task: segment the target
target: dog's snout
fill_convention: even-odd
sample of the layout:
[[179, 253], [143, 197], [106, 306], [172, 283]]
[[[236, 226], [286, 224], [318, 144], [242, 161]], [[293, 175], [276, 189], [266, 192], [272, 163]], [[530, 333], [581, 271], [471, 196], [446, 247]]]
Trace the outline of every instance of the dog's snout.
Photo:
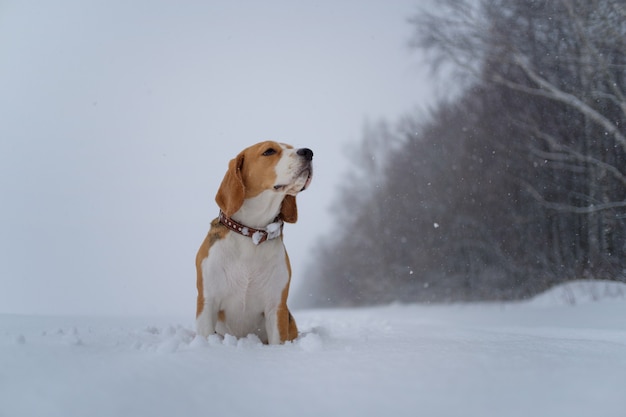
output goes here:
[[313, 157], [313, 152], [311, 149], [307, 148], [302, 148], [297, 150], [297, 154], [300, 156], [304, 157], [306, 161], [312, 161]]

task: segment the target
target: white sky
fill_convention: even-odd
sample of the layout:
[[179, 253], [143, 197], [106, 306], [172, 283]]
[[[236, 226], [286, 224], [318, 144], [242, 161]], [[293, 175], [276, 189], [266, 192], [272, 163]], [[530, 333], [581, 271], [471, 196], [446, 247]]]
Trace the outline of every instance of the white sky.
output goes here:
[[315, 150], [315, 174], [311, 188], [299, 196], [300, 222], [285, 227], [285, 239], [294, 270], [293, 285], [296, 290], [303, 269], [312, 265], [309, 250], [334, 222], [329, 207], [346, 170], [351, 146], [357, 146], [365, 120], [391, 119], [434, 103], [434, 89], [418, 56], [407, 47], [412, 30], [406, 19], [416, 11], [420, 0], [264, 1], [61, 0], [53, 1], [4, 0], [0, 5], [0, 312], [62, 314], [195, 314], [195, 253], [218, 210], [213, 198], [229, 161], [243, 148], [261, 140], [274, 139]]

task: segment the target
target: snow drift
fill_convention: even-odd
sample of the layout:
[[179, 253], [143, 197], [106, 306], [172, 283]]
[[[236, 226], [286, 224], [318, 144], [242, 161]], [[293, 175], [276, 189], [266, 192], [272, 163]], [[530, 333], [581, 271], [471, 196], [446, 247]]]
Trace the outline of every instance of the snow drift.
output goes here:
[[601, 280], [581, 280], [558, 285], [547, 291], [533, 298], [531, 303], [538, 306], [543, 305], [571, 305], [610, 300], [626, 300], [626, 284], [620, 282]]

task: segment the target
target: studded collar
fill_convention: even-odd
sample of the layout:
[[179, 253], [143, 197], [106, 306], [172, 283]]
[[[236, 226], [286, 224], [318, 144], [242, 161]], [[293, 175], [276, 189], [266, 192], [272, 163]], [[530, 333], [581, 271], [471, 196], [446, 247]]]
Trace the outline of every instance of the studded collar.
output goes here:
[[255, 245], [262, 243], [268, 240], [274, 239], [282, 235], [283, 219], [277, 218], [263, 229], [259, 229], [246, 226], [234, 220], [221, 211], [219, 212], [219, 222], [229, 229], [243, 236], [250, 237]]

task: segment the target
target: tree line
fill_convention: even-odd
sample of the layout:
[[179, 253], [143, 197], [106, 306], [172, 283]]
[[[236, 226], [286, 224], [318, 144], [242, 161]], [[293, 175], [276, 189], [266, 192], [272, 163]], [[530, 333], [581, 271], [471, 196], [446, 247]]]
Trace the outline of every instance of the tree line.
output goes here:
[[516, 299], [527, 297], [563, 281], [582, 278], [626, 281], [626, 4], [621, 0], [444, 0], [436, 11], [421, 12], [409, 20], [414, 30], [411, 45], [427, 54], [435, 72], [445, 71], [464, 83], [461, 93], [435, 107], [428, 117], [408, 116], [395, 123], [382, 122], [366, 128], [347, 183], [342, 186], [336, 205], [338, 236], [320, 241], [305, 280], [307, 305], [350, 305], [408, 301], [438, 301]]

